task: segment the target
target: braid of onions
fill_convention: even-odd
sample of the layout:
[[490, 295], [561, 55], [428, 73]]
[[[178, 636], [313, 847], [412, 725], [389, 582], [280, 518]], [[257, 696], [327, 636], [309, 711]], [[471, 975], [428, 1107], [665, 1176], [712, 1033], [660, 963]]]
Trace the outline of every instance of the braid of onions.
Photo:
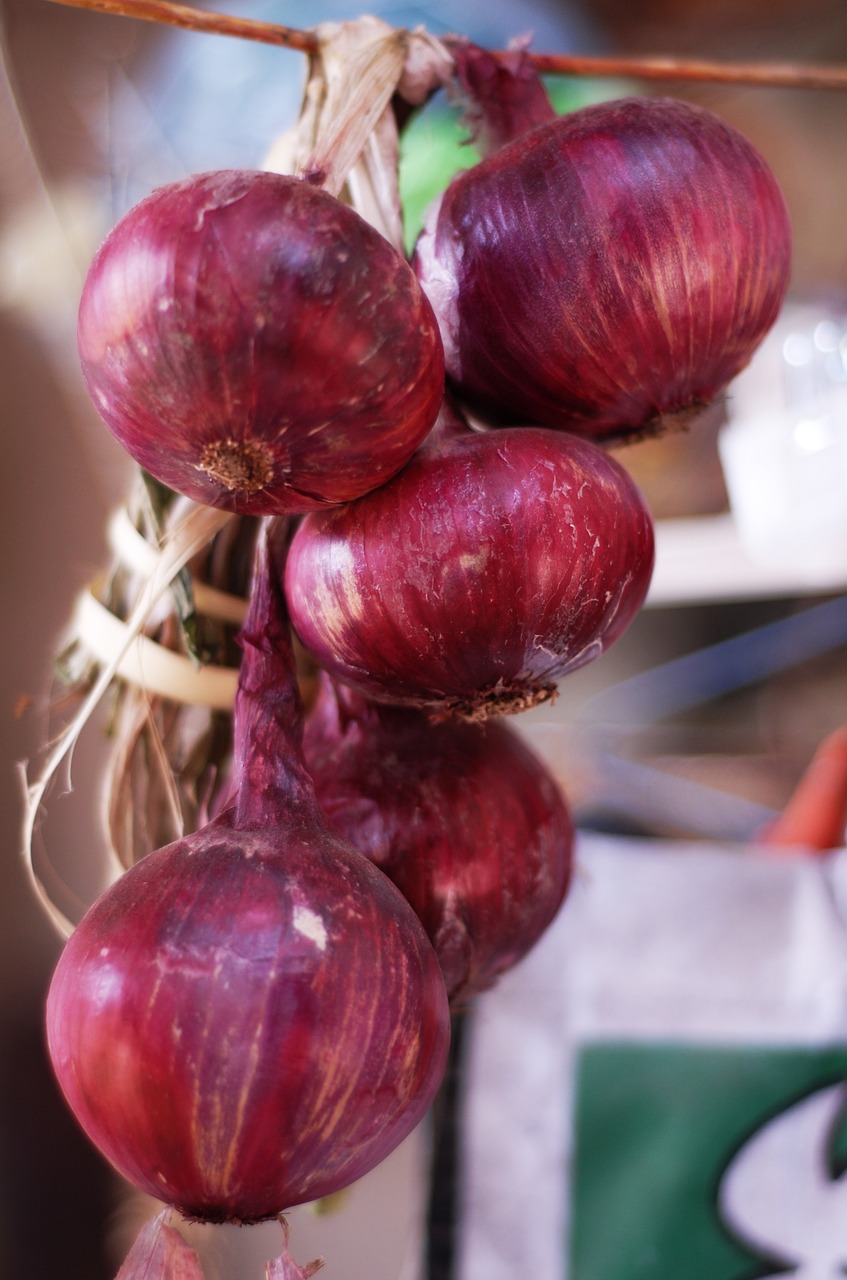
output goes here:
[[[554, 699], [562, 678], [600, 656], [625, 633], [645, 601], [655, 560], [654, 526], [643, 494], [606, 446], [686, 424], [745, 366], [775, 319], [789, 284], [791, 234], [785, 203], [769, 166], [745, 138], [708, 111], [669, 99], [621, 99], [555, 118], [542, 85], [519, 48], [503, 59], [455, 40], [455, 71], [486, 158], [456, 177], [432, 208], [410, 263], [344, 202], [306, 180], [246, 169], [197, 174], [153, 192], [118, 223], [94, 258], [83, 288], [77, 335], [82, 369], [95, 409], [128, 453], [167, 489], [237, 516], [297, 517], [294, 530], [277, 521], [259, 538], [234, 709], [230, 802], [202, 827], [137, 861], [88, 910], [60, 956], [47, 999], [48, 1048], [61, 1089], [89, 1138], [130, 1183], [167, 1206], [131, 1250], [120, 1280], [203, 1273], [173, 1222], [257, 1223], [343, 1188], [379, 1163], [423, 1118], [447, 1063], [450, 1015], [528, 953], [560, 911], [572, 877], [573, 827], [566, 799], [542, 763], [499, 718]], [[291, 627], [321, 671], [319, 698], [305, 726], [291, 644]], [[290, 1260], [285, 1242], [268, 1280], [310, 1276]]]

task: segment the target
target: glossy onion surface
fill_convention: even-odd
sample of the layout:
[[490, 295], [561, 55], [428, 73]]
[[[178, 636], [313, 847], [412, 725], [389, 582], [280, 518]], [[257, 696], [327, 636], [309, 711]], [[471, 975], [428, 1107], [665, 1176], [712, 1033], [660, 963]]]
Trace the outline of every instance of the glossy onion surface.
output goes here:
[[459, 394], [492, 421], [528, 421], [605, 438], [659, 430], [670, 415], [690, 412], [711, 401], [745, 365], [776, 318], [788, 284], [791, 236], [786, 206], [776, 181], [762, 157], [737, 131], [706, 110], [673, 100], [631, 98], [590, 106], [535, 129], [456, 177], [432, 212], [416, 249], [416, 268], [439, 317], [449, 374]]
[[325, 687], [308, 718], [304, 742], [306, 759], [321, 807], [335, 829], [392, 878], [420, 918], [439, 958], [449, 995], [455, 1006], [487, 987], [527, 953], [555, 917], [565, 897], [571, 874], [573, 827], [568, 806], [552, 775], [524, 741], [499, 720], [480, 725], [448, 720], [433, 723], [419, 710], [366, 703], [328, 695]]
[[103, 420], [136, 461], [167, 486], [202, 503], [244, 513], [269, 514], [305, 510], [357, 497], [394, 475], [427, 433], [438, 411], [443, 390], [443, 350], [432, 311], [408, 264], [374, 228], [333, 196], [298, 179], [263, 172], [225, 171], [198, 175], [156, 191], [124, 216], [100, 247], [86, 278], [79, 311], [78, 342], [85, 382]]
[[224, 819], [140, 861], [105, 893], [85, 916], [61, 955], [48, 996], [48, 1037], [52, 1061], [69, 1104], [95, 1144], [134, 1186], [205, 1221], [255, 1221], [338, 1189], [376, 1165], [410, 1132], [432, 1100], [444, 1071], [449, 1034], [446, 994], [437, 960], [414, 913], [382, 873], [307, 815], [289, 825], [284, 853], [269, 833], [228, 830]]
[[354, 504], [306, 516], [293, 536], [286, 567], [286, 588], [291, 619], [304, 645], [328, 671], [362, 692], [380, 699], [482, 718], [488, 713], [520, 711], [552, 695], [559, 677], [596, 657], [623, 633], [642, 604], [652, 574], [654, 547], [653, 524], [637, 485], [612, 457], [589, 441], [555, 431], [523, 427], [483, 433], [466, 432], [442, 445], [422, 447], [396, 479]]

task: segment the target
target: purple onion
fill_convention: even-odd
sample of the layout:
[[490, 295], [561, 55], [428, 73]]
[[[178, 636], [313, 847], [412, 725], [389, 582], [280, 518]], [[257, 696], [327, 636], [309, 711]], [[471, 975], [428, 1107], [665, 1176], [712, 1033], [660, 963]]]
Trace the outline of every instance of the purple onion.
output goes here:
[[136, 461], [167, 486], [202, 503], [243, 513], [272, 514], [307, 510], [361, 496], [397, 472], [431, 428], [443, 395], [443, 355], [435, 319], [409, 265], [373, 227], [330, 194], [301, 180], [265, 172], [227, 171], [197, 175], [156, 191], [126, 214], [100, 247], [87, 276], [79, 310], [78, 345], [87, 387], [104, 422]]
[[625, 631], [644, 601], [653, 568], [654, 538], [651, 518], [633, 478], [605, 451], [585, 439], [541, 428], [522, 427], [485, 433], [461, 430], [446, 439], [440, 429], [394, 480], [357, 502], [304, 517], [292, 539], [286, 566], [286, 590], [292, 621], [304, 645], [327, 671], [362, 693], [381, 700], [459, 714], [472, 719], [525, 709], [554, 695], [559, 678], [597, 657]]
[[436, 311], [445, 347], [448, 375], [457, 394], [490, 422], [530, 422], [605, 438], [652, 433], [688, 417], [718, 396], [748, 361], [777, 316], [789, 282], [791, 233], [784, 198], [766, 162], [744, 137], [709, 111], [674, 100], [630, 98], [591, 106], [536, 127], [457, 176], [430, 213], [416, 250], [415, 267]]
[[527, 744], [500, 720], [475, 725], [451, 719], [433, 723], [419, 710], [372, 703], [321, 675], [318, 698], [306, 721], [304, 752], [320, 805], [334, 829], [384, 871], [400, 889], [424, 925], [440, 962], [451, 1001], [456, 1006], [490, 985], [532, 949], [564, 902], [571, 876], [573, 829], [569, 808], [554, 778]]

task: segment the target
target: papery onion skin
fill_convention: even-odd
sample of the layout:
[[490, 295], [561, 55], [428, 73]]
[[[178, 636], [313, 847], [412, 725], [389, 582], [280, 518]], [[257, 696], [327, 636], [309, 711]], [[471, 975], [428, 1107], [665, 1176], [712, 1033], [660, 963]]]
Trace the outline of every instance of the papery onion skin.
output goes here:
[[522, 427], [483, 433], [468, 431], [440, 446], [425, 446], [390, 483], [355, 503], [304, 517], [292, 539], [284, 573], [291, 620], [304, 646], [327, 671], [369, 697], [475, 718], [524, 710], [554, 695], [559, 678], [601, 654], [625, 631], [643, 602], [655, 563], [653, 523], [637, 485], [613, 457], [590, 441], [547, 429]]
[[170, 1210], [166, 1209], [144, 1224], [117, 1275], [115, 1280], [205, 1280], [203, 1269], [199, 1256], [168, 1220], [172, 1216]]
[[351, 208], [306, 181], [271, 173], [235, 170], [200, 174], [157, 190], [127, 213], [107, 237], [89, 268], [79, 309], [78, 344], [84, 378], [99, 415], [132, 457], [165, 485], [202, 503], [248, 515], [297, 512], [352, 499], [384, 482], [402, 466], [432, 426], [443, 392], [443, 354], [435, 319], [408, 263]]
[[490, 422], [527, 421], [607, 439], [654, 433], [710, 403], [745, 365], [776, 319], [790, 279], [791, 230], [784, 198], [765, 160], [741, 134], [707, 110], [670, 99], [626, 98], [585, 108], [538, 127], [456, 177], [431, 212], [416, 248], [415, 266], [439, 318], [450, 380], [456, 392]]
[[460, 1007], [525, 956], [556, 916], [565, 899], [572, 872], [573, 825], [568, 804], [551, 773], [520, 736], [498, 719], [475, 725], [452, 719], [433, 723], [419, 710], [368, 703], [338, 687], [333, 693], [325, 676], [317, 701], [307, 719], [303, 749], [319, 801], [332, 826], [392, 879], [419, 916], [438, 956], [452, 1006]]
[[436, 959], [413, 914], [384, 875], [327, 832], [317, 838], [309, 823], [279, 851], [262, 832], [232, 834], [221, 821], [140, 861], [95, 903], [69, 940], [56, 968], [48, 999], [48, 1044], [60, 1085], [77, 1119], [107, 1159], [137, 1188], [204, 1222], [258, 1221], [336, 1190], [375, 1167], [420, 1120], [441, 1081], [448, 1038], [444, 987]]

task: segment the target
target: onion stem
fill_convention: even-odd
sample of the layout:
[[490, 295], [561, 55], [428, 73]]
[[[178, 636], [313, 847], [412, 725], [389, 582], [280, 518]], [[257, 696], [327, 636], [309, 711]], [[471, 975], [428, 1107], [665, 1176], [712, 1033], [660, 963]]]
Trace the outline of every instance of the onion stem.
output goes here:
[[[714, 61], [652, 56], [600, 56], [529, 53], [530, 60], [541, 74], [595, 77], [629, 77], [647, 80], [726, 83], [765, 87], [827, 89], [847, 89], [847, 67], [814, 64]], [[320, 45], [317, 32], [205, 11], [169, 0], [52, 0], [56, 3], [122, 16], [131, 17], [203, 32], [239, 37], [314, 54]]]

